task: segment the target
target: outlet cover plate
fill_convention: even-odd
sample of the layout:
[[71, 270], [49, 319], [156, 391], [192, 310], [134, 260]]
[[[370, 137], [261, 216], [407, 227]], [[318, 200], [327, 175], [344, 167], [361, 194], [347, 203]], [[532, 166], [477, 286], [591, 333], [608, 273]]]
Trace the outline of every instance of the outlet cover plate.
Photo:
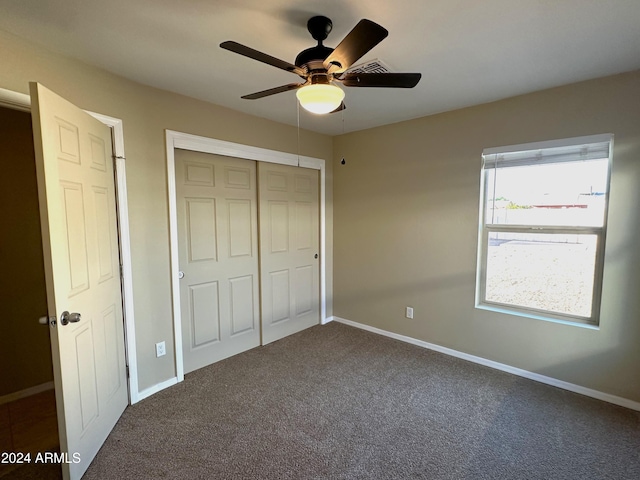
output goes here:
[[165, 355], [166, 353], [166, 346], [164, 341], [155, 344], [156, 350], [156, 357], [160, 357]]

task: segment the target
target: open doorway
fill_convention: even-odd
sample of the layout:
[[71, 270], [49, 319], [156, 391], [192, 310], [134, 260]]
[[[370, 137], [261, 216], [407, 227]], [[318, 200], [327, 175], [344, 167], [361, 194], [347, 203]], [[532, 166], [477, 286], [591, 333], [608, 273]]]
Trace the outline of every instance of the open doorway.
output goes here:
[[[31, 187], [21, 188], [13, 171], [18, 156], [12, 152], [7, 153], [2, 176], [8, 182], [1, 185], [7, 194], [0, 198], [5, 230], [28, 222], [24, 219], [36, 219], [36, 224], [30, 224], [39, 237], [32, 245], [26, 245], [25, 236], [20, 234], [0, 238], [6, 245], [0, 245], [9, 255], [2, 258], [3, 274], [9, 284], [16, 283], [22, 273], [20, 262], [12, 260], [24, 256], [29, 257], [30, 249], [37, 253], [40, 272], [44, 271], [46, 294], [45, 310], [50, 316], [50, 328], [39, 324], [43, 311], [18, 314], [5, 308], [3, 326], [5, 331], [0, 338], [0, 346], [14, 345], [13, 338], [39, 337], [33, 332], [28, 332], [31, 322], [35, 317], [35, 327], [41, 326], [48, 332], [41, 338], [46, 339], [47, 347], [43, 349], [31, 346], [7, 349], [6, 369], [0, 369], [0, 386], [14, 390], [8, 383], [11, 378], [21, 379], [25, 376], [16, 373], [19, 358], [27, 358], [23, 365], [35, 365], [34, 358], [35, 352], [47, 352], [52, 356], [46, 359], [49, 373], [53, 370], [54, 382], [48, 382], [0, 396], [0, 446], [5, 451], [16, 451], [12, 444], [16, 440], [8, 409], [15, 407], [14, 401], [25, 397], [32, 400], [39, 399], [46, 403], [46, 393], [39, 397], [39, 393], [48, 392], [54, 383], [55, 402], [47, 403], [56, 413], [55, 422], [44, 429], [50, 437], [56, 439], [56, 429], [61, 453], [55, 457], [55, 448], [43, 447], [42, 441], [33, 448], [59, 459], [64, 477], [79, 478], [101, 444], [100, 438], [106, 437], [105, 431], [110, 429], [124, 406], [129, 392], [129, 402], [134, 403], [140, 400], [137, 384], [132, 284], [131, 255], [129, 240], [125, 163], [122, 120], [90, 112], [85, 112], [41, 85], [32, 83], [30, 92], [35, 96], [38, 131], [31, 131], [31, 102], [29, 96], [0, 88], [0, 108], [7, 107], [10, 111], [5, 112], [4, 137], [0, 136], [6, 145], [15, 145], [19, 131], [24, 139], [22, 145], [28, 148], [28, 152], [22, 156], [27, 160], [24, 164], [29, 171], [25, 176]], [[60, 293], [58, 286], [66, 286], [71, 269], [69, 254], [64, 245], [85, 247], [81, 242], [69, 242], [69, 231], [86, 227], [88, 217], [92, 227], [99, 230], [98, 240], [105, 244], [105, 235], [109, 236], [107, 243], [112, 246], [108, 265], [112, 274], [106, 281], [116, 277], [114, 273], [120, 270], [121, 294], [108, 297], [114, 302], [100, 312], [105, 315], [102, 325], [109, 323], [110, 329], [93, 329], [96, 335], [85, 335], [81, 342], [73, 342], [73, 336], [89, 331], [93, 325], [93, 316], [89, 313], [89, 321], [81, 324], [79, 328], [67, 328], [62, 336], [57, 328], [57, 314], [64, 316], [47, 301]], [[118, 367], [118, 403], [111, 402], [101, 408], [91, 401], [96, 397], [87, 397], [93, 412], [104, 414], [105, 422], [97, 422], [94, 417], [82, 417], [74, 402], [80, 389], [74, 387], [75, 381], [88, 380], [89, 385], [94, 386], [91, 378], [77, 374], [78, 370], [91, 373], [95, 370], [91, 366], [96, 359], [92, 354], [99, 350], [103, 353], [98, 363], [113, 370]], [[71, 198], [79, 190], [76, 186], [88, 179], [71, 174], [69, 183], [64, 184], [65, 193], [70, 193], [70, 197], [62, 197], [74, 201], [60, 202], [60, 177], [56, 169], [44, 173], [44, 182], [40, 181], [41, 167], [45, 168], [60, 160], [68, 161], [73, 156], [73, 164], [82, 165], [78, 157], [79, 153], [91, 160], [83, 165], [99, 172], [90, 179], [98, 184], [92, 183], [82, 190], [94, 194], [94, 198]], [[65, 116], [71, 119], [71, 125], [82, 124], [85, 136], [89, 132], [91, 147], [89, 152], [85, 141], [83, 150], [62, 149], [61, 138], [57, 141], [42, 135], [42, 142], [33, 142], [34, 136], [40, 140], [41, 130], [65, 135], [70, 129], [58, 122]], [[10, 472], [12, 478], [60, 478], [58, 467], [55, 472], [24, 472], [20, 471]], [[80, 441], [79, 422], [84, 418], [92, 420], [87, 428], [99, 429], [100, 435], [92, 435], [93, 442]], [[53, 213], [58, 228], [55, 242], [51, 242], [51, 227], [43, 234], [38, 222], [44, 226], [45, 218], [38, 219], [42, 211], [48, 216], [50, 227]], [[117, 363], [113, 356], [108, 359], [103, 358], [105, 351], [97, 348], [115, 328], [117, 336], [110, 336], [111, 352], [117, 351]], [[32, 413], [25, 415], [40, 426], [48, 425], [41, 416], [45, 410], [44, 406], [36, 404], [33, 409], [40, 417]], [[114, 384], [116, 378], [113, 374], [107, 378], [103, 369], [99, 385]], [[22, 116], [22, 130], [15, 128], [18, 117], [10, 115], [16, 109], [27, 114]], [[52, 268], [53, 253], [66, 260], [66, 265], [59, 265], [57, 269]], [[81, 454], [82, 461], [77, 463], [65, 461], [70, 452]], [[9, 287], [0, 290], [4, 307], [7, 303], [12, 291]], [[38, 291], [30, 282], [17, 289], [20, 293]], [[25, 211], [23, 203], [27, 202], [27, 198], [35, 200], [36, 209]], [[89, 203], [94, 209], [86, 218], [84, 209], [77, 206]], [[120, 302], [116, 297], [121, 299], [125, 317], [111, 314], [120, 309]], [[17, 335], [8, 335], [10, 323], [16, 326]], [[21, 306], [32, 304], [31, 299], [14, 303]], [[66, 304], [70, 297], [62, 291], [61, 301]], [[68, 144], [69, 137], [65, 136], [65, 147], [76, 145], [73, 141]], [[94, 300], [81, 307], [87, 311], [87, 306], [96, 306]], [[91, 272], [106, 275], [105, 267], [98, 273], [95, 268]], [[109, 158], [114, 160], [114, 171], [109, 166]], [[76, 355], [70, 360], [67, 354], [75, 350]], [[60, 282], [55, 283], [55, 275], [62, 277]], [[30, 196], [28, 192], [35, 185], [34, 193]], [[113, 247], [117, 244], [119, 248], [115, 255]], [[33, 143], [41, 150], [33, 151]], [[127, 355], [130, 363], [125, 370]], [[80, 315], [76, 315], [75, 322], [80, 321]], [[16, 274], [16, 281], [11, 278], [11, 274]], [[60, 218], [60, 211], [64, 212], [64, 218]], [[126, 328], [126, 335], [121, 331], [122, 327]], [[113, 151], [106, 146], [112, 143]], [[32, 167], [35, 163], [36, 177]], [[79, 354], [86, 357], [80, 361]], [[105, 131], [105, 125], [109, 128], [110, 132]], [[43, 118], [43, 104], [46, 113]], [[95, 249], [95, 241], [90, 246]], [[106, 267], [104, 261], [99, 266]], [[117, 199], [108, 200], [115, 195]], [[91, 387], [84, 393], [92, 391]]]
[[[1, 322], [3, 334], [0, 338], [0, 451], [30, 453], [59, 451], [59, 442], [49, 334], [49, 326], [38, 324], [39, 317], [47, 315], [46, 292], [31, 119], [31, 113], [0, 107], [0, 159], [2, 171], [0, 178], [0, 201], [3, 227], [0, 231], [0, 263], [3, 267], [3, 273], [0, 277], [0, 294], [4, 311]], [[19, 465], [3, 464], [0, 468], [0, 478], [8, 474], [15, 478], [19, 473]], [[41, 478], [61, 478], [60, 465], [50, 465]], [[27, 466], [32, 472], [33, 466]]]

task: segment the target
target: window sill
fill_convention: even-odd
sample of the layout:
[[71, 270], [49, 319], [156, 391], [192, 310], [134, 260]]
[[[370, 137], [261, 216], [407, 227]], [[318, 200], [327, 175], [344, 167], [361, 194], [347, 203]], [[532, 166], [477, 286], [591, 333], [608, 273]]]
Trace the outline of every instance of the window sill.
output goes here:
[[558, 324], [585, 328], [591, 330], [600, 330], [599, 325], [583, 322], [585, 321], [564, 319], [524, 310], [491, 304], [483, 303], [474, 305], [476, 309], [484, 310], [503, 314], [528, 318], [550, 322]]

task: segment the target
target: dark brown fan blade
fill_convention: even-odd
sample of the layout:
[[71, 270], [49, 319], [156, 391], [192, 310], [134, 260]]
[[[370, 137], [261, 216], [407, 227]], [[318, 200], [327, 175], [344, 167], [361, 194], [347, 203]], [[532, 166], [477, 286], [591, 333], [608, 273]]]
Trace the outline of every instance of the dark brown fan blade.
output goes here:
[[268, 96], [288, 91], [297, 89], [303, 86], [303, 84], [289, 84], [269, 89], [251, 94], [245, 95], [240, 98], [245, 99], [252, 99], [250, 100], [259, 99]]
[[222, 48], [230, 51], [267, 64], [296, 74], [304, 78], [307, 78], [307, 74], [306, 70], [282, 60], [246, 46], [233, 41], [226, 41], [220, 44], [221, 49]]
[[324, 61], [324, 67], [331, 73], [338, 73], [346, 71], [351, 65], [388, 36], [388, 31], [381, 26], [367, 19], [362, 19], [351, 31]]
[[346, 87], [375, 87], [398, 88], [414, 88], [421, 78], [421, 73], [348, 73], [339, 79]]
[[346, 109], [346, 106], [343, 101], [336, 109], [328, 113], [335, 113]]

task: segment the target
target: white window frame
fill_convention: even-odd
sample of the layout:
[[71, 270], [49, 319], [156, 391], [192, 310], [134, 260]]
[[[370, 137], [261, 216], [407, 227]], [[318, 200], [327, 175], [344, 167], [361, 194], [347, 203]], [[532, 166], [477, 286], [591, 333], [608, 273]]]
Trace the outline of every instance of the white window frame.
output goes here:
[[[481, 173], [476, 291], [476, 308], [525, 317], [598, 329], [599, 323], [608, 211], [613, 143], [613, 133], [588, 136], [491, 148], [483, 150]], [[494, 232], [553, 234], [591, 234], [597, 236], [597, 242], [591, 312], [590, 318], [528, 307], [490, 301], [486, 300], [486, 278], [489, 235]], [[504, 160], [503, 167], [579, 161], [590, 158], [608, 158], [604, 219], [601, 227], [583, 226], [507, 225], [486, 223], [486, 200], [491, 193], [487, 192], [489, 183], [487, 172], [498, 167], [499, 162]]]

